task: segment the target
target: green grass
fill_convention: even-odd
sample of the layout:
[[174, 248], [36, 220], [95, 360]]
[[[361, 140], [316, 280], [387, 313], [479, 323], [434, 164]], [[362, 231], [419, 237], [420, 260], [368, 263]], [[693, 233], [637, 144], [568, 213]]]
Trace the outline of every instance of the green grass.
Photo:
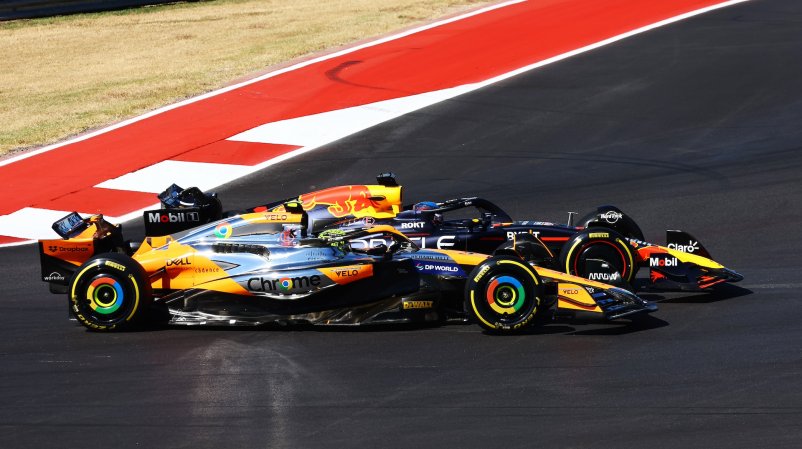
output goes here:
[[4, 49], [0, 62], [0, 155], [50, 143], [131, 117], [220, 87], [287, 61], [370, 37], [377, 36], [486, 3], [478, 0], [219, 0], [145, 7], [120, 11], [5, 22], [0, 22], [0, 48]]

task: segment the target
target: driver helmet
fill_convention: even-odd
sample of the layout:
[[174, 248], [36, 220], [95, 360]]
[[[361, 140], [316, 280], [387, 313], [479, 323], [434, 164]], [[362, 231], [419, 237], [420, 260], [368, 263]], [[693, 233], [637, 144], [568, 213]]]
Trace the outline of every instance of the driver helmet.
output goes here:
[[422, 202], [419, 202], [414, 205], [413, 208], [414, 211], [420, 211], [437, 209], [438, 207], [437, 203], [430, 201], [426, 201]]
[[[418, 202], [412, 207], [415, 212], [438, 209], [440, 207], [437, 203], [430, 201], [425, 201], [423, 202]], [[436, 213], [432, 215], [432, 220], [433, 224], [437, 225], [442, 223], [443, 219], [442, 214]]]

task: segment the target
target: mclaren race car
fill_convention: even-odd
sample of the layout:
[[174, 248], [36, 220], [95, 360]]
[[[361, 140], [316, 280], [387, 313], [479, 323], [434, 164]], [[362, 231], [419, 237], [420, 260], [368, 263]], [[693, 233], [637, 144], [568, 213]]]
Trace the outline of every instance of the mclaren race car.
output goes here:
[[[87, 328], [99, 331], [126, 329], [150, 317], [164, 315], [173, 324], [202, 325], [253, 325], [265, 323], [360, 324], [370, 323], [463, 321], [471, 319], [490, 332], [505, 333], [521, 330], [555, 309], [586, 311], [611, 320], [656, 309], [655, 305], [622, 288], [531, 265], [521, 258], [515, 243], [491, 256], [446, 249], [420, 248], [390, 225], [348, 230], [331, 229], [312, 236], [308, 234], [309, 214], [265, 211], [240, 214], [208, 223], [167, 236], [147, 236], [139, 246], [124, 241], [121, 226], [108, 223], [101, 215], [85, 218], [74, 212], [52, 226], [62, 238], [39, 242], [43, 280], [49, 283], [52, 292], [66, 292], [71, 314]], [[354, 242], [377, 239], [388, 243], [362, 247]], [[605, 263], [597, 261], [603, 271]], [[172, 211], [167, 214], [189, 213]]]
[[[527, 257], [538, 265], [571, 274], [620, 286], [632, 290], [634, 284], [638, 288], [667, 291], [703, 291], [723, 282], [736, 282], [744, 279], [740, 274], [713, 260], [706, 248], [689, 233], [677, 230], [666, 231], [666, 245], [645, 242], [642, 232], [633, 219], [615, 206], [603, 206], [577, 220], [571, 212], [567, 224], [536, 221], [516, 221], [494, 203], [481, 198], [462, 198], [439, 202], [423, 202], [402, 206], [402, 187], [397, 184], [393, 174], [378, 175], [378, 185], [353, 185], [333, 187], [255, 208], [250, 211], [303, 211], [308, 214], [310, 232], [314, 233], [333, 228], [345, 230], [369, 225], [384, 224], [394, 227], [423, 249], [451, 249], [491, 254], [498, 249], [506, 247], [514, 240], [528, 240]], [[386, 242], [373, 238], [351, 242], [352, 246], [368, 247]], [[597, 260], [602, 260], [615, 269], [612, 273], [598, 270]], [[650, 270], [648, 278], [635, 281], [640, 267]]]

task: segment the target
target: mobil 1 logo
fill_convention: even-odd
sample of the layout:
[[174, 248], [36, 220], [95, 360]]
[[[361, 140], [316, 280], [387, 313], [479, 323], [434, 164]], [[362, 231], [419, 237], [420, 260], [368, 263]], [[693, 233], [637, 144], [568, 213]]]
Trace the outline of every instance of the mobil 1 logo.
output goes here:
[[146, 235], [151, 236], [155, 236], [166, 235], [186, 230], [204, 223], [202, 215], [199, 208], [183, 208], [181, 209], [164, 209], [145, 211], [143, 217], [145, 225]]

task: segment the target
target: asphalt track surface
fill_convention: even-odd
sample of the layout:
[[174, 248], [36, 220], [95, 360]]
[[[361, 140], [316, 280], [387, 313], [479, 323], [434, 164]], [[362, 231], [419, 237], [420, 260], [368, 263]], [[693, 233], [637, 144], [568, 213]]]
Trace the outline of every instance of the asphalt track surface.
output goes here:
[[[384, 124], [219, 189], [226, 206], [233, 209], [330, 185], [369, 182], [375, 173], [393, 169], [406, 187], [406, 201], [476, 195], [497, 201], [515, 217], [563, 220], [566, 212], [613, 202], [636, 218], [649, 240], [660, 241], [666, 228], [688, 229], [720, 260], [747, 277], [740, 285], [712, 295], [664, 295], [659, 312], [644, 321], [612, 324], [580, 320], [551, 323], [527, 335], [505, 338], [487, 336], [474, 324], [431, 328], [214, 330], [173, 328], [110, 335], [90, 333], [66, 319], [66, 303], [38, 281], [38, 259], [32, 246], [2, 249], [0, 255], [3, 289], [0, 305], [0, 447], [534, 447], [795, 447], [802, 441], [802, 310], [800, 264], [802, 209], [802, 4], [795, 0], [765, 0], [745, 3], [663, 28], [535, 71]], [[142, 234], [141, 226], [128, 225], [126, 231], [134, 239]]]

